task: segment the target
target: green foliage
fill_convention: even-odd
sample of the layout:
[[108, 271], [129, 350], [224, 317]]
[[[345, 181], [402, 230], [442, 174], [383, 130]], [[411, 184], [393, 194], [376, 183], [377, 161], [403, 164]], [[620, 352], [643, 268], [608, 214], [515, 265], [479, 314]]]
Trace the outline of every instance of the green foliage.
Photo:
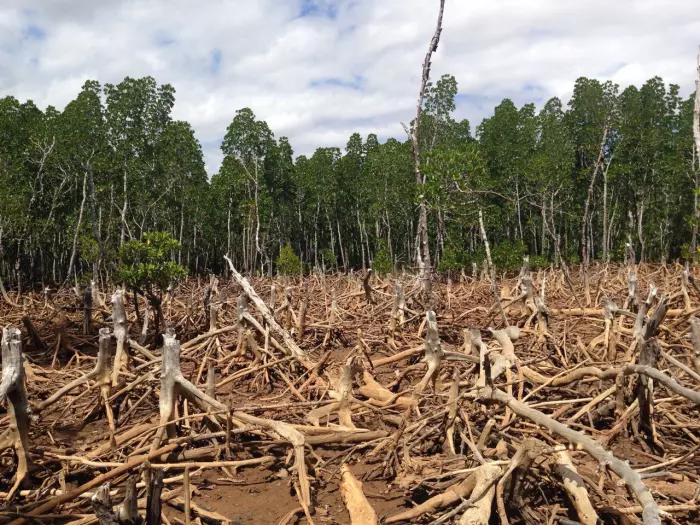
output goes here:
[[491, 252], [493, 263], [498, 272], [511, 272], [520, 269], [522, 265], [523, 257], [526, 251], [525, 244], [519, 240], [516, 241], [506, 240], [492, 247]]
[[121, 262], [117, 272], [118, 280], [128, 286], [152, 291], [154, 287], [162, 292], [172, 283], [186, 277], [187, 269], [174, 262], [167, 260], [174, 251], [180, 249], [180, 243], [165, 232], [151, 232], [145, 234], [141, 240], [134, 240], [124, 243], [119, 250]]
[[319, 258], [325, 266], [326, 270], [330, 270], [336, 265], [337, 261], [337, 257], [331, 248], [324, 248], [319, 251]]
[[463, 258], [452, 245], [447, 245], [442, 254], [438, 267], [438, 272], [447, 274], [459, 272], [465, 266], [463, 263]]
[[551, 264], [551, 263], [546, 256], [540, 255], [531, 255], [529, 258], [529, 267], [533, 269], [548, 268]]
[[[174, 259], [192, 272], [223, 271], [223, 254], [231, 255], [241, 272], [274, 268], [277, 247], [290, 243], [307, 266], [360, 268], [368, 245], [376, 247], [375, 271], [391, 271], [391, 261], [414, 268], [418, 204], [426, 204], [430, 254], [437, 260], [438, 236], [449, 241], [440, 260], [439, 271], [453, 271], [485, 260], [477, 213], [481, 210], [499, 271], [517, 271], [523, 251], [531, 254], [531, 266], [548, 264], [557, 243], [566, 261], [578, 262], [585, 202], [591, 188], [586, 230], [596, 257], [621, 260], [629, 231], [638, 257], [651, 261], [686, 256], [696, 225], [693, 190], [697, 170], [692, 128], [694, 97], [681, 98], [680, 88], [657, 77], [620, 91], [614, 83], [580, 77], [567, 104], [556, 98], [537, 105], [504, 100], [478, 125], [454, 119], [459, 88], [455, 76], [445, 75], [427, 85], [418, 137], [422, 179], [416, 180], [411, 141], [353, 133], [338, 147], [326, 144], [307, 156], [296, 157], [288, 138], [279, 137], [247, 107], [237, 110], [225, 132], [219, 171], [208, 177], [201, 147], [190, 124], [172, 119], [176, 89], [151, 77], [126, 78], [114, 85], [88, 80], [62, 111], [7, 96], [0, 100], [0, 256], [6, 268], [19, 267], [20, 272], [10, 272], [10, 286], [18, 273], [27, 282], [74, 279], [68, 273], [91, 267], [107, 274], [125, 241], [146, 231], [168, 231], [183, 244], [160, 261], [124, 262], [144, 255], [128, 242], [122, 249], [122, 275], [135, 282], [160, 281], [163, 285], [179, 271], [165, 264]], [[282, 272], [299, 273], [295, 262]]]
[[81, 257], [85, 262], [90, 263], [96, 262], [99, 258], [100, 255], [99, 246], [95, 239], [87, 235], [81, 235], [79, 238], [79, 246]]
[[373, 272], [378, 275], [387, 275], [392, 273], [393, 266], [388, 245], [385, 239], [380, 239], [376, 242], [378, 246], [371, 264]]
[[280, 253], [276, 261], [277, 271], [279, 275], [297, 275], [301, 273], [301, 262], [299, 256], [295, 254], [291, 244], [288, 243], [281, 248]]

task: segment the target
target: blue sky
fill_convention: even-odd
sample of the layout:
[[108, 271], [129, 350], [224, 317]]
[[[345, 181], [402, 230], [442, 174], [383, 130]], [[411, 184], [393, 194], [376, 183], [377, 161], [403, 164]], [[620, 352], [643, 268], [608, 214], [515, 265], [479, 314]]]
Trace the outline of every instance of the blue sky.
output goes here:
[[[276, 136], [288, 136], [297, 154], [310, 154], [318, 146], [344, 146], [351, 132], [377, 133], [381, 139], [405, 136], [401, 124], [412, 119], [422, 63], [435, 23], [439, 0], [260, 0], [253, 2], [192, 2], [184, 0], [60, 0], [7, 0], [0, 5], [0, 96], [10, 95], [61, 108], [74, 97], [86, 79], [115, 83], [127, 76], [151, 76], [176, 88], [175, 118], [191, 121], [203, 146], [209, 173], [216, 172], [221, 160], [220, 141], [237, 109], [250, 106], [259, 118], [266, 120]], [[458, 80], [457, 118], [469, 118], [473, 130], [505, 96], [520, 104], [535, 102], [540, 108], [551, 95], [567, 100], [577, 76], [614, 80], [622, 86], [639, 84], [656, 75], [681, 86], [684, 97], [694, 88], [696, 54], [700, 38], [700, 11], [695, 0], [674, 0], [672, 6], [661, 0], [474, 0], [446, 0], [443, 36], [433, 62], [432, 77], [451, 72]]]

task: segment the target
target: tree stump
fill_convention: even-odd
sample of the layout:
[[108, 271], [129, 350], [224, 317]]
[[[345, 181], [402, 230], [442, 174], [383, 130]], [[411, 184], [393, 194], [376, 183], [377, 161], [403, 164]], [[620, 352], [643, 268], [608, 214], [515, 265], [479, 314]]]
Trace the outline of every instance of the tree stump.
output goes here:
[[6, 498], [10, 500], [21, 484], [25, 482], [30, 462], [29, 451], [29, 409], [24, 379], [24, 373], [21, 334], [20, 330], [12, 326], [3, 330], [2, 341], [2, 381], [0, 385], [0, 403], [6, 399], [8, 400], [8, 413], [10, 420], [10, 435], [9, 445], [14, 448], [17, 458], [17, 468], [14, 483]]

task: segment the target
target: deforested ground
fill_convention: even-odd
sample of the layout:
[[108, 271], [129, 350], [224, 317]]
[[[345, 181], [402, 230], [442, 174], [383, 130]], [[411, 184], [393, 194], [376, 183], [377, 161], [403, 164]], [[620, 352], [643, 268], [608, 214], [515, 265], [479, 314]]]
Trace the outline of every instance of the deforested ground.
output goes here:
[[83, 294], [71, 289], [10, 295], [0, 302], [3, 349], [0, 491], [0, 523], [125, 523], [141, 517], [149, 522], [273, 524], [470, 523], [698, 523], [700, 363], [700, 291], [690, 270], [676, 264], [628, 266], [592, 264], [587, 294], [580, 268], [529, 270], [493, 281], [484, 275], [435, 278], [427, 305], [419, 278], [406, 274], [385, 278], [357, 274], [267, 278], [190, 278], [168, 293], [162, 307], [168, 329], [156, 339], [152, 322], [143, 334], [144, 301], [135, 310], [131, 292], [92, 287], [92, 309], [84, 309]]

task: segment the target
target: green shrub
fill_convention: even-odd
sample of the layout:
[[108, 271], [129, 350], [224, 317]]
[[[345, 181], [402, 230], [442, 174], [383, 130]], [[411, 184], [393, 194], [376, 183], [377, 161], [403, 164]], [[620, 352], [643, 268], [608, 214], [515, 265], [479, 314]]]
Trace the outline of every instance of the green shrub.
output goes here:
[[547, 257], [543, 255], [531, 255], [529, 259], [529, 264], [530, 268], [535, 269], [544, 268], [549, 267], [551, 263]]
[[331, 248], [324, 248], [319, 251], [319, 256], [326, 270], [332, 269], [337, 263], [337, 256]]
[[444, 248], [438, 267], [439, 273], [453, 274], [458, 273], [464, 266], [461, 256], [453, 246], [449, 245]]
[[371, 265], [373, 272], [378, 275], [387, 275], [392, 273], [393, 265], [387, 242], [383, 239], [379, 239], [377, 242], [377, 250]]
[[117, 271], [117, 279], [128, 286], [144, 290], [149, 294], [155, 294], [156, 290], [163, 292], [172, 283], [186, 277], [187, 269], [174, 262], [166, 260], [174, 250], [180, 250], [180, 243], [166, 232], [152, 232], [144, 234], [141, 240], [128, 241], [121, 246], [119, 252], [121, 263]]
[[301, 273], [301, 262], [299, 257], [295, 253], [290, 243], [283, 246], [276, 261], [278, 275], [297, 275]]
[[82, 260], [88, 263], [93, 263], [99, 259], [100, 254], [99, 250], [99, 246], [96, 240], [92, 237], [88, 235], [81, 235], [79, 238], [79, 244], [80, 256]]
[[515, 241], [506, 240], [494, 246], [491, 250], [492, 260], [497, 272], [509, 272], [519, 270], [522, 265], [523, 256], [525, 255], [526, 248], [523, 242], [519, 240]]
[[139, 293], [146, 296], [155, 314], [154, 326], [157, 340], [161, 329], [165, 324], [162, 307], [162, 294], [170, 284], [187, 276], [187, 269], [174, 262], [166, 260], [174, 250], [180, 250], [180, 243], [166, 232], [153, 232], [144, 234], [142, 239], [129, 241], [121, 246], [119, 252], [121, 263], [117, 270], [117, 276], [118, 280]]

